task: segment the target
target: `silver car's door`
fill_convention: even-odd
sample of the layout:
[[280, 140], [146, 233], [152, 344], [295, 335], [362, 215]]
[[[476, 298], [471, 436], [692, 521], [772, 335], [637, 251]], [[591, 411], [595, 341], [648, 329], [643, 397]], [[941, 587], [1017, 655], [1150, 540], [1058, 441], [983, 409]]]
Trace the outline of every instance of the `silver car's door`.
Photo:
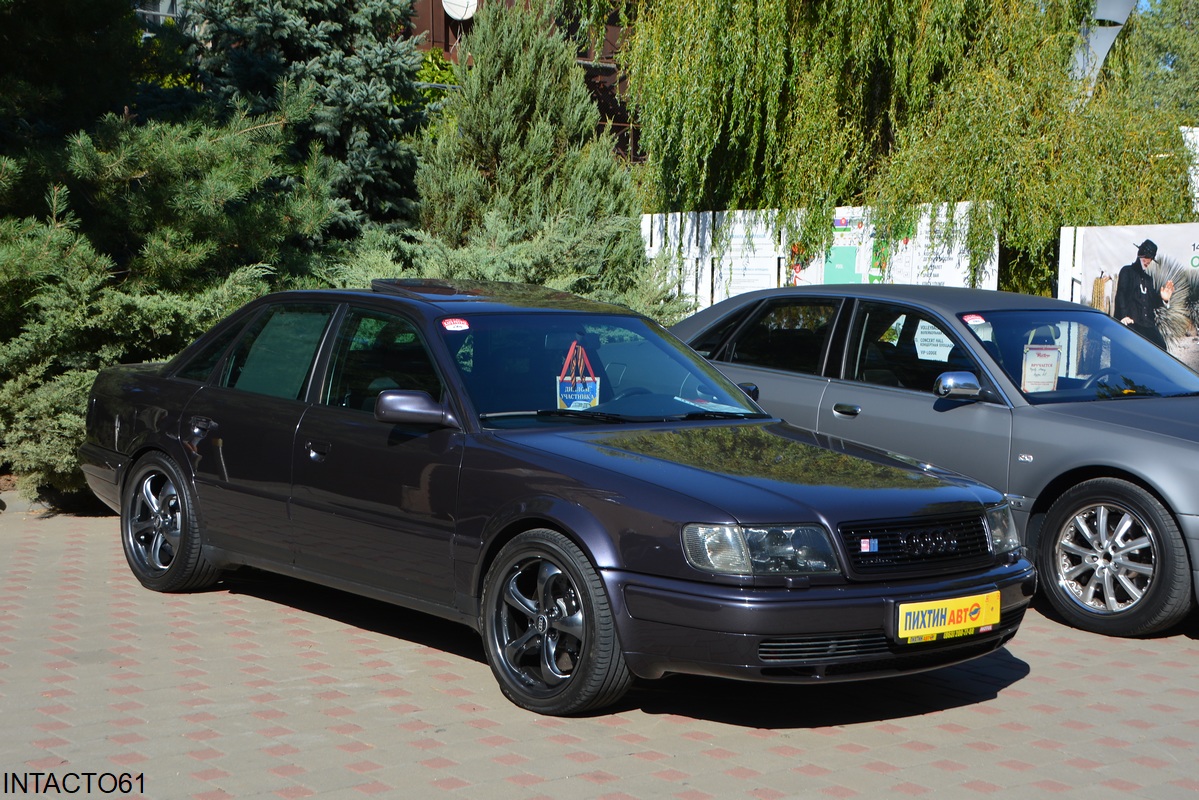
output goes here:
[[932, 390], [937, 376], [953, 371], [974, 373], [985, 388], [989, 379], [974, 356], [947, 331], [947, 327], [927, 313], [897, 304], [862, 302], [854, 315], [841, 379], [832, 380], [820, 404], [816, 428], [820, 432], [892, 451], [962, 473], [1006, 492], [1009, 472], [1012, 412], [995, 392], [985, 390], [979, 398], [961, 399], [937, 397]]
[[761, 405], [772, 413], [797, 426], [815, 430], [818, 409], [829, 380], [822, 375], [841, 302], [838, 298], [784, 298], [766, 303], [742, 324], [710, 357], [724, 374], [737, 383], [753, 383], [759, 388]]

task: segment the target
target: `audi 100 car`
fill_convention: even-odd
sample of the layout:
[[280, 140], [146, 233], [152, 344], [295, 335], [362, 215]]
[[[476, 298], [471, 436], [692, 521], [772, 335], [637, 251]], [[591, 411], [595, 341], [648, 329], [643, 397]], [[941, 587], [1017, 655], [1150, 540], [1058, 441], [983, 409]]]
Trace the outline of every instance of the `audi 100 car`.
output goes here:
[[1044, 593], [1068, 624], [1105, 635], [1136, 636], [1168, 629], [1187, 617], [1199, 592], [1199, 374], [1104, 312], [1066, 301], [997, 291], [930, 286], [840, 285], [761, 290], [722, 301], [676, 325], [672, 330], [715, 363], [730, 379], [757, 383], [764, 408], [802, 428], [908, 455], [970, 476], [1005, 492], [1038, 569]]
[[168, 363], [114, 367], [99, 373], [90, 397], [81, 459], [91, 489], [120, 515], [120, 537], [131, 572], [149, 589], [171, 592], [208, 587], [241, 565], [282, 573], [419, 610], [477, 629], [497, 683], [514, 704], [549, 715], [573, 714], [613, 703], [636, 680], [686, 673], [759, 681], [812, 682], [873, 678], [935, 668], [989, 654], [1014, 636], [1037, 583], [1002, 495], [969, 479], [789, 426], [768, 414], [687, 346], [642, 315], [547, 289], [523, 285], [387, 280], [367, 290], [296, 291], [265, 296], [233, 314]]

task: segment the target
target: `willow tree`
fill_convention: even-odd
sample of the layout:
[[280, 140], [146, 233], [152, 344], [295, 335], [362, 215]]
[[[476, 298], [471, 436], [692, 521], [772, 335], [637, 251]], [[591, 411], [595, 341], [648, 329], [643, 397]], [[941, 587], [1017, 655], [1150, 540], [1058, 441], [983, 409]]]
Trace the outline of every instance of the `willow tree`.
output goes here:
[[1199, 0], [1150, 0], [1130, 22], [1126, 35], [1119, 38], [1109, 59], [1111, 79], [1118, 81], [1134, 101], [1140, 99], [1148, 112], [1164, 107], [1172, 108], [1185, 115], [1190, 126], [1199, 126]]
[[1053, 36], [1045, 35], [1045, 8], [1017, 5], [996, 7], [978, 47], [969, 54], [957, 79], [936, 95], [927, 115], [905, 129], [874, 183], [870, 200], [886, 211], [883, 216], [894, 229], [913, 218], [917, 204], [959, 200], [974, 200], [966, 225], [959, 226], [977, 265], [996, 237], [1011, 256], [1004, 287], [1038, 293], [1051, 286], [1057, 266], [1057, 248], [1061, 226], [1122, 225], [1179, 222], [1196, 219], [1186, 171], [1191, 159], [1179, 128], [1186, 120], [1178, 104], [1155, 104], [1134, 90], [1142, 82], [1107, 72], [1094, 87], [1081, 86], [1062, 65], [1069, 64], [1078, 41], [1069, 16], [1062, 14]]
[[641, 0], [632, 34], [622, 56], [659, 207], [663, 210], [779, 209], [774, 222], [815, 253], [832, 237], [828, 221], [836, 205], [872, 205], [883, 232], [905, 232], [930, 205], [971, 201], [971, 213], [943, 231], [967, 242], [975, 272], [985, 263], [995, 238], [1021, 273], [1007, 283], [1044, 290], [1059, 225], [1177, 221], [1186, 215], [1173, 198], [1186, 161], [1149, 160], [1150, 154], [1177, 153], [1182, 145], [1173, 116], [1153, 120], [1119, 113], [1128, 106], [1127, 93], [1103, 83], [1089, 99], [1069, 73], [1089, 4], [1081, 0], [899, 0], [887, 3], [790, 0], [762, 4], [748, 0]]

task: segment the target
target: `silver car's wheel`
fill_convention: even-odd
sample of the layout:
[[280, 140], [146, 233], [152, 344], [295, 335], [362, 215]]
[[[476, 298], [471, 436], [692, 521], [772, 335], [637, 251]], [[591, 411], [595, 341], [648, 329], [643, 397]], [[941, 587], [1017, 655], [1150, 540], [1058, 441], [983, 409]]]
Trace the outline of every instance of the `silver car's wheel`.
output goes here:
[[1046, 518], [1040, 562], [1049, 599], [1069, 623], [1081, 628], [1110, 635], [1134, 636], [1161, 630], [1179, 621], [1190, 609], [1190, 572], [1178, 527], [1166, 509], [1151, 495], [1136, 485], [1115, 479], [1095, 479], [1071, 488], [1052, 506]]
[[164, 454], [152, 453], [137, 461], [127, 476], [122, 497], [121, 525], [123, 549], [132, 572], [145, 587], [164, 592], [191, 590], [205, 587], [216, 581], [219, 573], [203, 558], [194, 498], [183, 474], [175, 462]]
[[631, 679], [621, 653], [609, 603], [599, 576], [579, 547], [558, 532], [538, 529], [520, 534], [503, 548], [488, 574], [483, 596], [481, 625], [488, 661], [505, 695], [517, 705], [543, 714], [560, 715], [583, 712], [614, 702], [628, 690]]

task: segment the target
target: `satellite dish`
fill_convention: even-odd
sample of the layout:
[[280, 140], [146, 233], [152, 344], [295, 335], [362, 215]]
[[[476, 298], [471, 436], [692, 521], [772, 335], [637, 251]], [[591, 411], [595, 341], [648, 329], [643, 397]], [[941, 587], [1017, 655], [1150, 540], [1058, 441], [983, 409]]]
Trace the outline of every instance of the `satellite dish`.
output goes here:
[[461, 21], [468, 20], [472, 18], [478, 6], [478, 0], [442, 0], [442, 4], [446, 13], [450, 18]]

